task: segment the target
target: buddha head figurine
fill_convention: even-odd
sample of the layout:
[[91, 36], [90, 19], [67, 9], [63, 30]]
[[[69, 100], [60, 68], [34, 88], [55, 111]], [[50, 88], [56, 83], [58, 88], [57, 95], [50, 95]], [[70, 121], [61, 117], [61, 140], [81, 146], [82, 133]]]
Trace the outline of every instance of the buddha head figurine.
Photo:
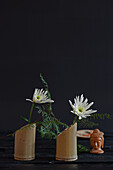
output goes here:
[[104, 140], [104, 136], [103, 138], [104, 133], [99, 131], [99, 129], [95, 129], [91, 135], [90, 136], [90, 144], [92, 148], [93, 149], [89, 152], [92, 153], [98, 153], [96, 154], [100, 153], [104, 153], [104, 151], [100, 148], [102, 147], [103, 149]]

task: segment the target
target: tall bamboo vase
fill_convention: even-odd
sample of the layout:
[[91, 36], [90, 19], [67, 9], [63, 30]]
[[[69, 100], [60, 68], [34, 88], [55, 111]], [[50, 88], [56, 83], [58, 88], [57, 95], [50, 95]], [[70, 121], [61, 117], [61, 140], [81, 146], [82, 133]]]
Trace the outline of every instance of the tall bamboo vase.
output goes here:
[[14, 159], [17, 160], [22, 160], [24, 161], [31, 160], [35, 159], [35, 143], [36, 129], [36, 125], [35, 123], [33, 124], [29, 124], [25, 126], [24, 126], [16, 132], [15, 137], [15, 142], [14, 155]]
[[74, 124], [67, 128], [57, 136], [56, 147], [56, 160], [70, 161], [74, 161], [77, 160], [78, 156], [77, 155], [77, 123]]

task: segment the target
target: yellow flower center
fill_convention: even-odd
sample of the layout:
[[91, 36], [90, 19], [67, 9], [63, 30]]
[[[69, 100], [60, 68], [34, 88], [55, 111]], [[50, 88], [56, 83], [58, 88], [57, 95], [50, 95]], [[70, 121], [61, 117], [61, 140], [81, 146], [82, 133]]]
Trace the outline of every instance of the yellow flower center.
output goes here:
[[37, 96], [37, 99], [40, 100], [40, 96]]
[[78, 109], [82, 114], [83, 110], [82, 108], [78, 108]]

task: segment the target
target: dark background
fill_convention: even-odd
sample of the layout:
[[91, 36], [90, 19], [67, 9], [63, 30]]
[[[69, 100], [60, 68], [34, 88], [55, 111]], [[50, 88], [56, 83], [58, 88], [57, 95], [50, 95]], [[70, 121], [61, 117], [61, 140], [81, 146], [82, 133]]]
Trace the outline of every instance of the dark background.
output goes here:
[[[69, 99], [73, 100], [74, 96], [84, 94], [89, 100], [89, 102], [94, 101], [95, 103], [92, 108], [98, 110], [98, 113], [108, 113], [112, 115], [113, 111], [113, 52], [113, 0], [99, 0], [95, 1], [87, 0], [86, 1], [82, 0], [65, 1], [61, 0], [52, 1], [46, 0], [31, 0], [33, 1], [25, 0], [1, 0], [0, 3], [0, 131], [10, 131], [15, 130], [26, 123], [21, 120], [20, 116], [28, 116], [31, 103], [24, 100], [27, 98], [31, 98], [35, 87], [40, 88], [42, 87], [39, 75], [40, 71], [48, 82], [52, 97], [56, 101], [53, 105], [53, 109], [56, 117], [68, 124], [72, 123], [74, 116], [70, 111], [71, 109], [68, 102]], [[98, 120], [100, 129], [105, 132], [113, 132], [113, 120], [107, 120]], [[33, 119], [37, 119], [38, 115], [36, 109], [33, 115]]]

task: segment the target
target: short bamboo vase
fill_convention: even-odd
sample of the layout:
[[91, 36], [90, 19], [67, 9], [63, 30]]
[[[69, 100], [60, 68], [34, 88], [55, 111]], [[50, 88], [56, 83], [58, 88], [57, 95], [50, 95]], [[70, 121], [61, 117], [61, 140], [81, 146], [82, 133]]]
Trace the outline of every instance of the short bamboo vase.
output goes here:
[[36, 125], [35, 123], [33, 124], [29, 124], [25, 126], [24, 126], [17, 131], [15, 135], [15, 142], [14, 155], [14, 159], [16, 160], [20, 160], [24, 161], [31, 160], [35, 159], [35, 143], [36, 129]]
[[57, 136], [56, 147], [56, 160], [69, 161], [74, 161], [78, 159], [77, 152], [77, 123], [74, 124], [67, 128]]

